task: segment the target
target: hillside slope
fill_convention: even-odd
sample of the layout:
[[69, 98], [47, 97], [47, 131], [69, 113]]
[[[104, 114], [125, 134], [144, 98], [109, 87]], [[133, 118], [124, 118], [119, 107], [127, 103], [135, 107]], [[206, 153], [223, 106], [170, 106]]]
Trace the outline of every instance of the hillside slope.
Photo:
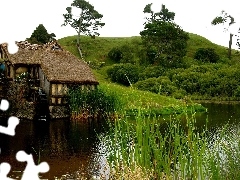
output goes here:
[[[86, 61], [90, 61], [109, 62], [108, 58], [107, 57], [108, 52], [114, 47], [119, 46], [126, 44], [128, 44], [133, 47], [137, 47], [141, 42], [141, 38], [140, 36], [128, 37], [96, 37], [95, 39], [91, 39], [91, 37], [85, 36], [81, 36], [81, 45], [83, 53], [84, 56]], [[211, 48], [215, 49], [216, 53], [220, 55], [223, 58], [227, 58], [227, 47], [220, 46], [216, 44], [213, 43], [207, 39], [201, 36], [195, 34], [189, 33], [190, 38], [188, 42], [188, 45], [187, 52], [186, 56], [191, 58], [195, 55], [194, 54], [198, 48]], [[78, 57], [80, 57], [77, 50], [76, 45], [76, 36], [71, 36], [63, 38], [62, 38], [58, 40], [61, 45], [68, 50]], [[232, 60], [236, 60], [239, 55], [240, 54], [236, 54], [237, 50], [233, 50], [232, 56]]]
[[[141, 107], [141, 109], [150, 109], [157, 114], [168, 114], [174, 111], [181, 112], [186, 106], [186, 101], [178, 100], [174, 98], [161, 95], [145, 91], [142, 91], [110, 82], [102, 72], [95, 70], [93, 70], [96, 77], [100, 83], [120, 95], [127, 104], [126, 109], [131, 110], [135, 110]], [[113, 62], [110, 61], [107, 56], [108, 52], [114, 47], [119, 46], [126, 44], [137, 48], [137, 46], [141, 44], [141, 37], [121, 37], [117, 38], [111, 37], [96, 37], [96, 39], [92, 39], [86, 36], [82, 36], [81, 39], [82, 50], [84, 57], [86, 61], [93, 61], [104, 62], [112, 64]], [[195, 51], [200, 47], [216, 47], [216, 51], [220, 54], [224, 56], [225, 53], [227, 53], [226, 49], [226, 48], [216, 45], [198, 35], [190, 34], [190, 37], [187, 56], [192, 57]], [[80, 58], [78, 51], [76, 47], [76, 36], [70, 36], [57, 40], [64, 48]], [[199, 110], [204, 110], [204, 108], [198, 104], [194, 106]], [[189, 100], [188, 105], [193, 103]], [[192, 106], [187, 106], [187, 107], [191, 109]], [[225, 56], [227, 57], [227, 54]]]

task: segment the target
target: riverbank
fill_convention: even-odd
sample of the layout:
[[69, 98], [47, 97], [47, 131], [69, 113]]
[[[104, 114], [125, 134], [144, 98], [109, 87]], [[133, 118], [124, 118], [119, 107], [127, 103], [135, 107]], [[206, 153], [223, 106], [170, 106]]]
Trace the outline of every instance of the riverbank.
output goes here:
[[[124, 176], [131, 180], [136, 178], [130, 175], [135, 173], [139, 175], [143, 175], [144, 179], [209, 179], [213, 180], [234, 179], [239, 179], [240, 175], [239, 167], [239, 141], [235, 142], [239, 137], [239, 126], [233, 124], [233, 126], [227, 126], [217, 127], [209, 133], [208, 129], [196, 126], [197, 121], [195, 115], [186, 116], [187, 120], [184, 126], [181, 119], [175, 118], [163, 129], [157, 118], [144, 118], [140, 112], [134, 123], [125, 118], [119, 121], [115, 121], [115, 123], [107, 137], [102, 138], [102, 142], [108, 147], [105, 149], [110, 149], [108, 159], [110, 165], [111, 174], [115, 179], [119, 179]], [[230, 119], [230, 114], [226, 111], [225, 113]], [[218, 121], [216, 117], [210, 120]]]
[[101, 80], [101, 75], [95, 72], [96, 77], [99, 78], [100, 83], [100, 87], [104, 87], [106, 93], [110, 92], [114, 93], [115, 97], [116, 95], [120, 101], [122, 108], [119, 113], [125, 113], [128, 115], [136, 115], [139, 110], [143, 113], [147, 115], [160, 115], [179, 114], [186, 111], [189, 112], [206, 112], [206, 108], [204, 108], [201, 104], [185, 99], [183, 99], [179, 100], [172, 97], [166, 96], [161, 95], [145, 91], [138, 90], [132, 87], [127, 87], [123, 86], [113, 83], [111, 83]]
[[232, 100], [225, 101], [227, 100], [223, 101], [225, 100], [193, 100], [193, 102], [197, 103], [201, 103], [199, 104], [203, 103], [207, 103], [211, 104], [209, 103], [218, 104], [240, 104], [240, 101]]

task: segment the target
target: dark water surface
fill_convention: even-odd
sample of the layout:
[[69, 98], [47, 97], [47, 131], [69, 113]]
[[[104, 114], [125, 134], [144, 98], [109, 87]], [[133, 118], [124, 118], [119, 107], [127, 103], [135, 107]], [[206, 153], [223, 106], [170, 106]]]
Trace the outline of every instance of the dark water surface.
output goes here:
[[[90, 125], [84, 122], [65, 120], [55, 120], [48, 123], [44, 122], [36, 122], [25, 120], [20, 120], [20, 124], [16, 127], [16, 135], [12, 137], [0, 134], [0, 145], [1, 151], [0, 158], [0, 162], [7, 162], [11, 164], [11, 171], [9, 177], [19, 179], [26, 164], [21, 162], [16, 161], [15, 155], [20, 149], [32, 154], [36, 163], [46, 161], [50, 166], [50, 170], [48, 173], [40, 174], [42, 179], [54, 179], [54, 177], [66, 177], [69, 179], [77, 179], [76, 177], [81, 173], [85, 173], [92, 176], [95, 173], [97, 173], [98, 165], [103, 163], [102, 159], [99, 160], [98, 157], [102, 157], [98, 148], [100, 143], [97, 136], [98, 133], [104, 133], [106, 130], [101, 123], [93, 123]], [[208, 108], [208, 113], [197, 114], [197, 126], [205, 128], [206, 123], [206, 119], [208, 119], [207, 127], [214, 133], [216, 129], [221, 129], [228, 122], [233, 128], [239, 124], [240, 120], [240, 104], [202, 104]], [[6, 120], [0, 118], [0, 125], [6, 124]]]
[[[39, 122], [35, 122], [27, 120], [20, 120], [20, 124], [16, 127], [16, 135], [12, 137], [6, 135], [0, 134], [0, 145], [1, 151], [0, 158], [0, 162], [8, 162], [11, 166], [11, 172], [9, 176], [17, 179], [21, 176], [22, 172], [25, 168], [26, 163], [18, 162], [16, 159], [16, 154], [19, 150], [23, 150], [27, 153], [32, 154], [36, 163], [45, 161], [50, 165], [50, 170], [48, 173], [40, 174], [41, 178], [50, 179], [54, 179], [54, 177], [66, 177], [74, 179], [78, 176], [79, 173], [84, 173], [91, 174], [98, 167], [94, 167], [92, 161], [95, 161], [96, 157], [99, 153], [96, 148], [99, 143], [96, 134], [104, 131], [102, 124], [97, 123], [93, 123], [90, 125], [83, 122], [67, 120], [55, 120], [48, 123], [43, 121]], [[4, 120], [0, 120], [1, 125], [5, 124]]]
[[206, 125], [206, 119], [207, 121], [207, 126], [210, 132], [211, 131], [217, 131], [215, 130], [220, 129], [223, 127], [227, 124], [232, 127], [239, 125], [240, 121], [240, 104], [225, 104], [207, 103], [200, 103], [209, 110], [208, 111], [207, 113], [196, 114], [197, 121], [196, 125], [199, 127]]

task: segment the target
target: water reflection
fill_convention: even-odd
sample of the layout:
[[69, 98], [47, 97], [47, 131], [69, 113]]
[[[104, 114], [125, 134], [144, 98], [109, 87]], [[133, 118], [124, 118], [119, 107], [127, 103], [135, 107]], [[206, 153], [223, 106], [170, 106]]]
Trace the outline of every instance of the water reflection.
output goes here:
[[[62, 175], [71, 174], [71, 176], [76, 176], [76, 173], [86, 173], [88, 165], [90, 164], [93, 155], [97, 153], [96, 147], [99, 142], [96, 134], [103, 132], [104, 128], [102, 123], [98, 123], [86, 124], [86, 122], [81, 122], [73, 121], [69, 120], [59, 120], [48, 122], [35, 122], [24, 120], [20, 120], [20, 124], [16, 127], [16, 134], [13, 138], [0, 133], [0, 148], [1, 146], [0, 162], [7, 162], [11, 164], [12, 168], [10, 175], [13, 178], [17, 178], [22, 174], [18, 172], [24, 170], [26, 164], [16, 161], [15, 156], [19, 150], [23, 150], [33, 155], [36, 164], [39, 162], [46, 161], [50, 166], [50, 170], [48, 173], [42, 174], [42, 178], [52, 179], [55, 177], [61, 177]], [[0, 120], [1, 125], [5, 124], [5, 119]]]
[[[107, 165], [105, 153], [107, 151], [98, 139], [97, 134], [106, 134], [107, 129], [103, 122], [97, 123], [97, 122], [89, 124], [84, 122], [74, 121], [67, 119], [63, 120], [56, 120], [48, 123], [44, 122], [35, 122], [24, 120], [20, 120], [20, 124], [16, 127], [16, 135], [13, 137], [1, 134], [0, 135], [0, 145], [1, 151], [0, 158], [0, 162], [6, 162], [10, 163], [12, 167], [10, 177], [19, 179], [22, 173], [18, 171], [23, 171], [26, 164], [16, 161], [15, 155], [19, 150], [23, 150], [28, 153], [32, 153], [36, 164], [40, 161], [46, 161], [50, 166], [50, 172], [41, 175], [41, 178], [50, 179], [54, 179], [54, 177], [65, 177], [65, 179], [75, 179], [84, 173], [84, 176], [91, 176], [93, 175], [98, 176], [102, 170], [100, 169], [106, 170]], [[218, 138], [219, 132], [226, 123], [228, 123], [230, 128], [234, 133], [237, 132], [240, 116], [240, 105], [222, 104], [204, 104], [204, 106], [208, 108], [208, 113], [196, 114], [196, 124], [199, 129], [206, 129], [206, 118], [208, 121], [207, 127], [209, 128], [209, 139], [214, 141]], [[0, 119], [0, 125], [6, 125], [8, 119]], [[183, 124], [187, 122], [182, 119]], [[108, 176], [108, 170], [105, 175]]]

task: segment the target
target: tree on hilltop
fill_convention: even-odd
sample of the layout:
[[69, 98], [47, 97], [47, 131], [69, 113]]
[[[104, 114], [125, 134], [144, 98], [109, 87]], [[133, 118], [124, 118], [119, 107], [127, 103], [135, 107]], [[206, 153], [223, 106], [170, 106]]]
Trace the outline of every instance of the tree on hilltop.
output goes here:
[[[220, 16], [215, 17], [212, 21], [211, 24], [213, 25], [224, 24], [228, 23], [227, 25], [228, 27], [224, 29], [227, 31], [228, 31], [229, 27], [233, 24], [235, 23], [234, 18], [230, 15], [224, 11], [222, 11]], [[228, 58], [231, 59], [231, 53], [232, 39], [234, 34], [230, 33], [229, 35], [229, 39], [228, 54]]]
[[[102, 27], [106, 24], [101, 22], [103, 15], [94, 9], [94, 6], [92, 5], [88, 2], [84, 0], [74, 0], [70, 7], [66, 7], [67, 13], [63, 14], [64, 20], [63, 26], [69, 25], [76, 30], [77, 34], [77, 47], [81, 58], [83, 59], [83, 57], [80, 44], [80, 37], [81, 33], [85, 35], [93, 36], [97, 35], [97, 36], [101, 35], [97, 32], [99, 27], [100, 28]], [[73, 14], [72, 11], [72, 7], [78, 8], [80, 10], [78, 15]]]
[[56, 37], [54, 33], [49, 34], [46, 29], [43, 25], [44, 24], [39, 24], [38, 28], [37, 26], [36, 28], [33, 32], [31, 36], [31, 37], [26, 39], [27, 41], [33, 44], [44, 44], [52, 40]]
[[180, 65], [183, 57], [186, 53], [187, 41], [189, 38], [188, 33], [184, 32], [178, 25], [173, 22], [174, 21], [175, 13], [169, 11], [163, 4], [159, 12], [153, 12], [151, 8], [151, 4], [147, 4], [144, 9], [143, 13], [151, 14], [151, 18], [146, 18], [148, 22], [145, 22], [144, 30], [140, 32], [141, 37], [146, 50], [147, 57], [150, 64], [159, 64], [168, 67], [176, 67]]

